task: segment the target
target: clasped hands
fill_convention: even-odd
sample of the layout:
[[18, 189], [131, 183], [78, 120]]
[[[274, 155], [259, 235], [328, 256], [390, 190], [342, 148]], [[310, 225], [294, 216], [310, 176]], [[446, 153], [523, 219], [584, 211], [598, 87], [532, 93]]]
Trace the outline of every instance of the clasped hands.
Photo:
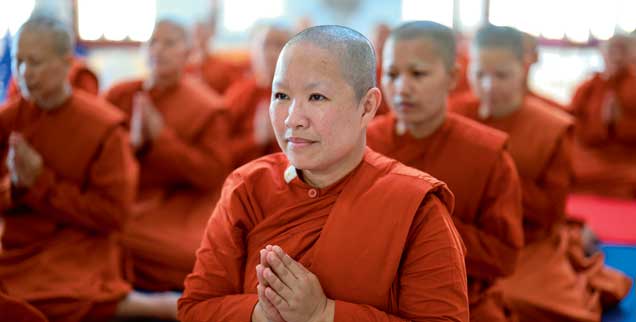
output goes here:
[[317, 277], [300, 263], [292, 259], [281, 247], [268, 245], [260, 251], [260, 263], [255, 267], [258, 281], [257, 291], [259, 300], [252, 314], [252, 322], [266, 321], [271, 322], [333, 322], [335, 309], [335, 302], [327, 298], [324, 293]]

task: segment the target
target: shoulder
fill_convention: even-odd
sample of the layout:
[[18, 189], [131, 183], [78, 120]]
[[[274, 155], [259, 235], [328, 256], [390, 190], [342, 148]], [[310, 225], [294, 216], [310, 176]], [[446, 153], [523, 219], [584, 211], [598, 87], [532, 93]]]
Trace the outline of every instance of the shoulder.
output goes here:
[[367, 175], [374, 177], [375, 184], [388, 192], [392, 190], [398, 191], [405, 196], [409, 193], [421, 194], [425, 196], [432, 193], [442, 200], [451, 210], [454, 198], [445, 183], [427, 173], [405, 165], [393, 159], [387, 157], [367, 148], [363, 161], [366, 167], [374, 170]]
[[476, 115], [480, 102], [479, 98], [475, 96], [471, 91], [464, 93], [449, 97], [448, 102], [448, 110], [472, 118]]
[[534, 120], [539, 128], [548, 129], [552, 131], [565, 132], [574, 125], [574, 118], [564, 111], [552, 108], [546, 103], [536, 100], [526, 99], [524, 108], [522, 110], [526, 117], [530, 120]]
[[74, 91], [72, 98], [73, 102], [74, 113], [76, 113], [87, 122], [94, 122], [106, 125], [114, 125], [121, 124], [126, 119], [123, 113], [107, 102], [97, 97], [81, 91]]
[[367, 138], [367, 144], [372, 147], [376, 149], [382, 147], [378, 145], [380, 145], [391, 137], [393, 126], [395, 120], [393, 116], [389, 113], [384, 115], [376, 116], [372, 122], [369, 125], [366, 132]]
[[107, 100], [111, 102], [116, 101], [125, 97], [132, 97], [132, 95], [142, 89], [143, 80], [139, 79], [135, 79], [133, 80], [128, 80], [119, 82], [110, 87], [105, 93], [104, 96]]
[[508, 135], [504, 132], [485, 125], [461, 115], [450, 112], [448, 115], [448, 120], [450, 136], [453, 143], [457, 142], [457, 144], [473, 146], [485, 152], [496, 153], [500, 153], [505, 150], [508, 140]]
[[222, 97], [199, 80], [188, 77], [184, 77], [181, 82], [181, 88], [184, 98], [189, 100], [190, 105], [196, 105], [202, 108], [213, 110], [223, 110]]
[[229, 186], [235, 186], [241, 184], [256, 186], [262, 185], [267, 186], [272, 186], [284, 180], [285, 171], [288, 167], [289, 163], [286, 157], [283, 153], [275, 153], [254, 160], [234, 170], [228, 178]]
[[23, 98], [20, 95], [10, 98], [5, 102], [0, 105], [0, 131], [5, 129], [10, 128], [10, 126], [18, 116], [18, 112], [22, 99]]
[[252, 77], [244, 77], [235, 81], [228, 89], [225, 94], [225, 98], [228, 100], [235, 100], [250, 94], [254, 92], [257, 87], [256, 80]]

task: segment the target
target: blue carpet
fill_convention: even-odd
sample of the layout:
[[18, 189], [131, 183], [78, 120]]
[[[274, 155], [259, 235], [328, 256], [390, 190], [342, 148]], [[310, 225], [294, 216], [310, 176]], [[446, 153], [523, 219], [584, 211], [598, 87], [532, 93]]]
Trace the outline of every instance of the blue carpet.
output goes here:
[[[636, 246], [601, 245], [601, 249], [606, 256], [606, 263], [607, 265], [622, 271], [632, 278], [633, 281], [636, 280]], [[631, 290], [627, 297], [621, 302], [617, 308], [604, 312], [602, 320], [604, 322], [636, 322], [636, 299], [635, 288], [633, 285]]]

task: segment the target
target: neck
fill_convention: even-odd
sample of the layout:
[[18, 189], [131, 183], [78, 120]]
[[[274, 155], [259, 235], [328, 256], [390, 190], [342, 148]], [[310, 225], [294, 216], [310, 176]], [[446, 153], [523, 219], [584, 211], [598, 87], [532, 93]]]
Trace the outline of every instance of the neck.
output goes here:
[[443, 111], [426, 120], [421, 122], [411, 123], [405, 123], [406, 127], [411, 135], [417, 139], [421, 139], [425, 138], [429, 136], [439, 129], [443, 124], [446, 118], [446, 110], [444, 106], [444, 109], [439, 110]]
[[46, 111], [50, 111], [62, 106], [65, 101], [71, 96], [72, 92], [71, 86], [67, 83], [65, 83], [62, 90], [58, 91], [58, 93], [54, 95], [45, 101], [36, 101], [37, 106], [41, 109]]
[[523, 99], [519, 99], [516, 103], [506, 106], [502, 106], [492, 110], [492, 117], [497, 118], [502, 118], [508, 116], [516, 111], [520, 108], [521, 108], [523, 101]]
[[341, 160], [327, 169], [323, 170], [301, 170], [304, 181], [309, 185], [316, 188], [324, 188], [337, 182], [353, 171], [360, 163], [363, 159], [366, 145], [366, 141], [363, 136], [363, 143], [358, 145], [355, 150], [347, 156], [346, 160]]
[[161, 77], [153, 75], [144, 82], [144, 89], [149, 90], [151, 89], [162, 90], [172, 87], [178, 84], [181, 74], [170, 77]]

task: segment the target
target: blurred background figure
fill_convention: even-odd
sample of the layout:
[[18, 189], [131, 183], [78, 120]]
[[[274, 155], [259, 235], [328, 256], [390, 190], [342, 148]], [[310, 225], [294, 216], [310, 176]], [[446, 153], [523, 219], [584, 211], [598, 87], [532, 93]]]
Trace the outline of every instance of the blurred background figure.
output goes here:
[[[57, 144], [53, 137], [35, 135], [57, 112], [25, 113], [40, 94], [35, 89], [65, 83], [61, 97], [89, 96], [97, 118], [105, 109], [121, 115], [126, 144], [140, 173], [135, 188], [134, 206], [123, 235], [129, 259], [124, 281], [145, 292], [127, 293], [121, 312], [173, 316], [176, 298], [190, 269], [201, 235], [225, 177], [234, 169], [278, 150], [269, 117], [272, 80], [280, 50], [291, 36], [311, 26], [336, 24], [351, 27], [372, 41], [377, 59], [376, 78], [384, 99], [376, 114], [386, 121], [405, 117], [388, 107], [390, 98], [415, 83], [426, 89], [420, 100], [449, 107], [449, 117], [455, 119], [452, 106], [477, 104], [475, 119], [509, 134], [507, 148], [521, 177], [526, 241], [552, 240], [554, 227], [565, 223], [579, 225], [568, 232], [571, 258], [577, 258], [579, 272], [602, 268], [602, 262], [636, 279], [636, 95], [636, 0], [597, 0], [579, 1], [477, 0], [432, 1], [416, 0], [190, 0], [176, 1], [24, 0], [0, 2], [0, 111], [19, 111], [22, 122], [12, 118], [0, 125], [0, 138], [6, 139], [0, 151], [9, 151], [9, 135], [19, 125], [29, 130], [26, 139], [45, 137], [33, 150], [44, 156], [43, 164], [51, 167], [57, 158], [79, 158], [83, 152], [73, 144]], [[442, 78], [425, 59], [406, 62], [390, 85], [381, 83], [391, 75], [382, 66], [386, 38], [396, 27], [410, 21], [431, 21], [452, 29], [456, 46], [454, 64], [448, 63]], [[27, 60], [27, 70], [14, 64], [19, 29], [31, 16], [48, 15], [63, 25], [74, 42], [64, 68], [47, 72], [39, 81], [33, 71], [48, 64], [34, 57]], [[520, 45], [480, 72], [471, 69], [480, 57], [471, 47], [477, 31], [485, 26], [512, 27], [523, 35]], [[602, 294], [601, 305], [618, 301], [606, 295], [630, 291], [613, 309], [595, 310], [591, 321], [636, 321], [636, 296], [633, 288]], [[0, 258], [15, 242], [13, 219], [0, 207]], [[442, 168], [484, 164], [485, 154], [438, 158]], [[426, 128], [443, 114], [427, 115], [416, 109], [398, 111], [419, 116], [408, 120], [409, 128]], [[425, 146], [397, 135], [394, 142], [440, 151], [452, 145], [453, 139], [440, 134], [433, 145]], [[87, 120], [76, 128], [63, 121], [52, 131], [72, 138], [84, 136], [84, 127], [94, 124]], [[504, 227], [484, 218], [496, 215], [479, 207], [476, 221], [484, 231], [504, 231]], [[9, 178], [0, 183], [0, 202], [16, 202]], [[25, 312], [37, 306], [26, 297], [11, 298], [3, 303], [22, 306]], [[453, 171], [453, 181], [477, 181], [478, 176]], [[483, 144], [485, 139], [478, 135], [465, 135], [467, 146]], [[8, 152], [0, 157], [0, 173], [9, 174]], [[81, 196], [92, 191], [88, 180], [77, 187]], [[473, 196], [457, 187], [453, 192], [460, 201]], [[527, 224], [535, 220], [543, 236], [536, 237]], [[430, 47], [430, 55], [447, 60], [449, 55]], [[590, 273], [594, 287], [608, 281]], [[11, 282], [0, 279], [0, 293], [11, 288]], [[473, 294], [499, 295], [482, 287]], [[20, 72], [33, 80], [20, 85]], [[101, 169], [86, 168], [82, 173], [86, 176]], [[467, 242], [473, 248], [493, 245]], [[54, 205], [37, 211], [48, 215]], [[449, 80], [443, 88], [438, 86], [441, 78]], [[528, 108], [545, 112], [523, 114]], [[417, 166], [434, 174], [434, 167]], [[40, 32], [43, 43], [47, 41], [47, 32]], [[485, 198], [471, 207], [494, 200]], [[20, 200], [19, 207], [33, 206]], [[60, 178], [68, 176], [56, 168]], [[515, 211], [503, 209], [508, 216]], [[160, 294], [160, 298], [143, 297]]]

